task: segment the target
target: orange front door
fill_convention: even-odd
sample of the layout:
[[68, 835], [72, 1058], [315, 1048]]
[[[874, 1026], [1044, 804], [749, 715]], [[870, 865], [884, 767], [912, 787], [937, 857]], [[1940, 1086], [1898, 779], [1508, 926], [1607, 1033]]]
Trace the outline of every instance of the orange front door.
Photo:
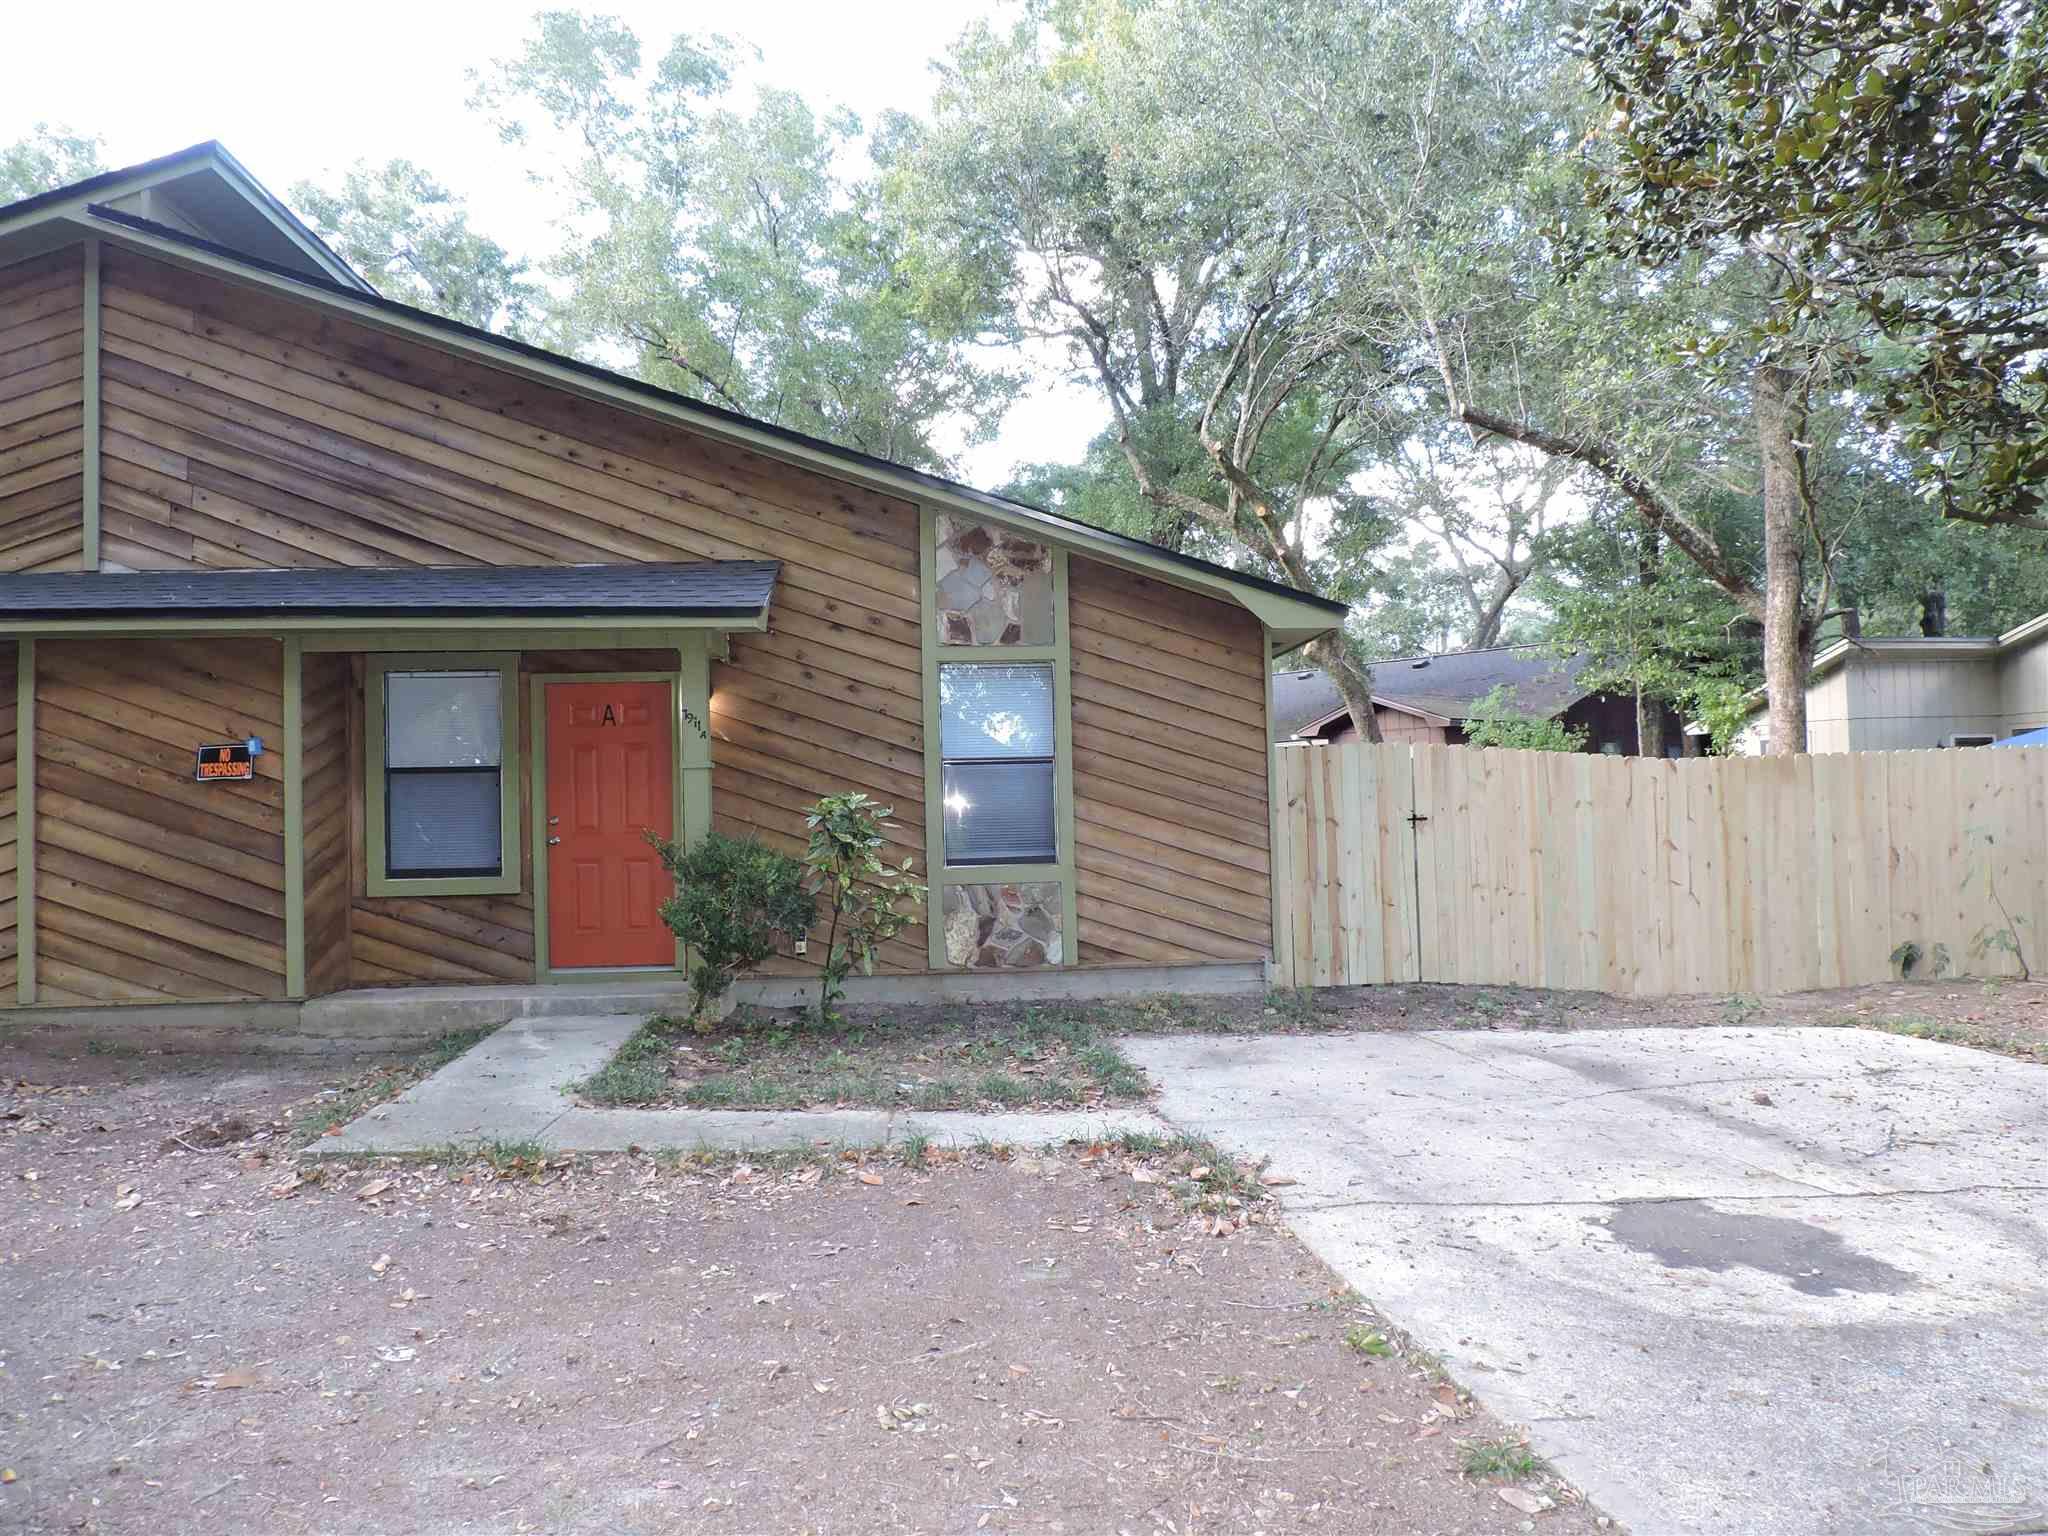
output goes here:
[[673, 837], [672, 687], [666, 682], [575, 682], [545, 684], [546, 731], [548, 934], [550, 968], [673, 966], [676, 942], [656, 910], [672, 887], [644, 832]]

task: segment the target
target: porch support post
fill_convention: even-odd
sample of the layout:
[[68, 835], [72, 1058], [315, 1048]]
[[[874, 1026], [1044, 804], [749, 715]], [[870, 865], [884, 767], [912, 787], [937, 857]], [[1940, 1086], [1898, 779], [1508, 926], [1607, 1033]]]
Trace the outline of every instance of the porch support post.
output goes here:
[[17, 856], [16, 875], [17, 1001], [25, 1006], [37, 1000], [36, 871], [37, 823], [36, 810], [35, 713], [36, 639], [23, 636], [17, 646], [16, 793]]
[[97, 240], [84, 243], [82, 399], [82, 568], [88, 572], [100, 569], [101, 515], [101, 245]]
[[1268, 986], [1295, 985], [1295, 977], [1280, 971], [1279, 924], [1283, 897], [1278, 849], [1281, 811], [1275, 787], [1278, 779], [1280, 747], [1274, 731], [1273, 707], [1274, 691], [1274, 649], [1271, 629], [1261, 626], [1264, 663], [1262, 723], [1266, 741], [1266, 784], [1268, 803], [1269, 927], [1266, 972]]
[[[677, 641], [678, 666], [676, 694], [678, 755], [677, 790], [680, 801], [677, 835], [682, 847], [695, 847], [711, 830], [712, 755], [709, 734], [709, 650], [704, 632], [678, 634]], [[676, 945], [676, 968], [687, 973], [693, 960], [688, 947], [679, 938]]]
[[702, 634], [686, 634], [678, 638], [678, 722], [681, 804], [680, 839], [686, 848], [699, 842], [710, 832], [712, 755], [709, 733], [709, 654]]
[[284, 766], [285, 953], [287, 998], [299, 999], [306, 995], [306, 955], [305, 898], [302, 645], [296, 637], [283, 640], [282, 715]]

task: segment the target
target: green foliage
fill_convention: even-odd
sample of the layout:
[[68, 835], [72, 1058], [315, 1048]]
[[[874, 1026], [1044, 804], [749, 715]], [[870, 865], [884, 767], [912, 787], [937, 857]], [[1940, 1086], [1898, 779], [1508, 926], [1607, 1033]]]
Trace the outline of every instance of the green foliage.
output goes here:
[[894, 812], [856, 791], [822, 797], [805, 817], [810, 836], [804, 860], [813, 893], [829, 908], [830, 918], [815, 1019], [823, 1026], [836, 1022], [846, 980], [855, 966], [871, 976], [879, 948], [914, 922], [928, 888], [912, 878], [911, 858], [892, 868], [882, 857], [884, 823]]
[[668, 1067], [673, 1051], [675, 1024], [668, 1018], [656, 1016], [635, 1032], [604, 1067], [574, 1086], [577, 1092], [594, 1104], [612, 1106], [627, 1105], [644, 1106], [665, 1102], [670, 1082]]
[[1361, 1356], [1372, 1358], [1390, 1358], [1397, 1352], [1384, 1334], [1361, 1324], [1354, 1324], [1347, 1329], [1343, 1337], [1345, 1346]]
[[859, 119], [842, 110], [819, 114], [792, 92], [767, 88], [737, 100], [730, 80], [736, 52], [724, 39], [678, 35], [657, 59], [644, 55], [639, 37], [613, 18], [543, 11], [518, 53], [480, 73], [473, 101], [533, 165], [536, 179], [573, 212], [567, 242], [547, 265], [567, 291], [557, 317], [568, 341], [610, 355], [626, 355], [642, 378], [694, 397], [923, 469], [947, 469], [941, 426], [973, 443], [992, 435], [1018, 383], [1010, 373], [984, 365], [973, 349], [992, 319], [983, 295], [936, 282], [903, 252], [904, 231], [880, 204], [880, 181], [894, 153], [895, 124], [865, 136]]
[[[1664, 267], [1740, 245], [1764, 251], [1770, 263], [1771, 301], [1745, 325], [1743, 340], [1768, 352], [1828, 343], [1875, 375], [1865, 402], [1953, 513], [2039, 520], [2048, 473], [2048, 363], [2040, 329], [2048, 291], [2039, 256], [2048, 198], [2048, 12], [2016, 0], [1951, 0], [1943, 5], [1781, 4], [1771, 0], [1605, 0], [1575, 40], [1611, 116], [1597, 147], [1590, 194], [1613, 250]], [[1707, 355], [1739, 340], [1726, 331], [1699, 338]]]
[[816, 917], [816, 900], [805, 887], [805, 868], [795, 860], [752, 839], [735, 838], [713, 832], [691, 847], [648, 835], [674, 883], [674, 894], [659, 908], [662, 919], [690, 949], [691, 1017], [701, 1025], [706, 1007], [729, 988], [738, 975], [755, 968], [777, 953], [780, 943], [804, 935]]
[[518, 339], [533, 339], [544, 294], [525, 277], [526, 267], [496, 242], [471, 229], [460, 200], [409, 160], [395, 159], [378, 169], [359, 161], [332, 192], [304, 180], [292, 188], [291, 199], [300, 215], [386, 297]]
[[1517, 712], [1509, 685], [1500, 685], [1475, 704], [1464, 725], [1467, 745], [1538, 751], [1574, 752], [1583, 751], [1589, 735], [1584, 727], [1568, 727], [1554, 719]]
[[28, 136], [0, 150], [0, 206], [98, 175], [106, 169], [101, 157], [102, 140], [75, 134], [64, 127], [38, 122]]
[[1460, 1445], [1462, 1471], [1468, 1478], [1507, 1482], [1518, 1482], [1547, 1474], [1551, 1470], [1546, 1462], [1532, 1451], [1524, 1441], [1503, 1438], [1489, 1441], [1467, 1441]]

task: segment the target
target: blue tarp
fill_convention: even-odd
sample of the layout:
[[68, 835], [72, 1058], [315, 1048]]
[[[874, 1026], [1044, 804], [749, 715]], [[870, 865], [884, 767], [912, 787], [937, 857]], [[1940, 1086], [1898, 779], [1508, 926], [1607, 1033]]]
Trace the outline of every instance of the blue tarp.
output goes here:
[[1992, 743], [1997, 748], [2039, 746], [2048, 747], [2048, 728], [2040, 728], [2021, 733]]

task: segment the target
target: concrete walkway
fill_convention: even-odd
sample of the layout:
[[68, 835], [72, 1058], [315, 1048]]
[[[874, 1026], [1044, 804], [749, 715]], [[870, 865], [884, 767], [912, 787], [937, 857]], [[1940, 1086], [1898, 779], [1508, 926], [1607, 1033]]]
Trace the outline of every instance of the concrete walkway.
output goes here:
[[1162, 1085], [1160, 1109], [1171, 1122], [1297, 1180], [1282, 1193], [1292, 1229], [1500, 1415], [1531, 1426], [1534, 1443], [1603, 1509], [1643, 1536], [1877, 1536], [1966, 1531], [2048, 1531], [2048, 1069], [1950, 1045], [1847, 1028], [1709, 1028], [1131, 1040], [1122, 1049]]
[[1146, 1111], [989, 1114], [855, 1110], [781, 1112], [583, 1107], [573, 1102], [566, 1089], [604, 1066], [645, 1019], [638, 1013], [514, 1019], [442, 1070], [305, 1150], [313, 1157], [434, 1151], [452, 1144], [534, 1141], [553, 1151], [598, 1153], [643, 1150], [770, 1150], [832, 1145], [880, 1147], [922, 1136], [937, 1144], [1038, 1146], [1129, 1132], [1167, 1135], [1167, 1125]]

